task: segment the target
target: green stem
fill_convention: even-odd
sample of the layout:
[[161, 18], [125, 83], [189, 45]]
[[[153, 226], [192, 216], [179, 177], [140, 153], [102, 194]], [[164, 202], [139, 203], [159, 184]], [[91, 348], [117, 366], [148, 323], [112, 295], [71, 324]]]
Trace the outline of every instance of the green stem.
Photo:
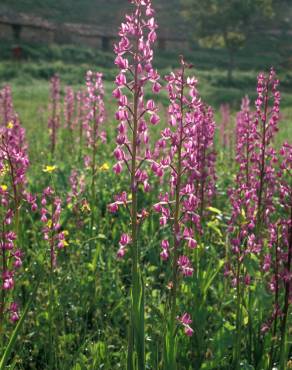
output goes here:
[[[286, 355], [286, 341], [287, 321], [289, 310], [289, 299], [291, 283], [291, 279], [287, 279], [285, 283], [285, 294], [283, 312], [282, 320], [281, 325], [281, 333], [280, 356], [280, 369], [284, 369], [286, 366], [285, 367]], [[288, 276], [289, 276], [291, 270], [292, 252], [292, 207], [291, 205], [290, 212], [290, 224], [289, 231], [288, 254], [288, 258], [286, 267]]]
[[177, 176], [175, 190], [175, 206], [173, 218], [174, 218], [173, 227], [173, 243], [174, 247], [172, 265], [172, 286], [170, 300], [170, 315], [167, 328], [165, 348], [165, 353], [164, 366], [165, 370], [176, 370], [177, 366], [176, 361], [176, 324], [177, 308], [178, 278], [178, 272], [177, 265], [179, 254], [180, 241], [178, 237], [180, 230], [179, 219], [180, 221], [180, 199], [182, 175], [182, 158], [183, 136], [183, 124], [184, 116], [183, 118], [184, 105], [183, 101], [184, 95], [184, 73], [185, 69], [182, 63], [182, 76], [180, 98], [181, 120], [179, 130], [180, 128], [180, 135], [177, 154], [177, 163], [176, 174]]
[[252, 305], [252, 293], [249, 287], [248, 290], [248, 333], [249, 337], [248, 354], [248, 358], [250, 363], [252, 363], [253, 351], [253, 332]]
[[[51, 220], [50, 233], [51, 231], [50, 246], [50, 257], [49, 280], [49, 307], [48, 311], [49, 327], [49, 369], [52, 370], [54, 369], [54, 337], [53, 328], [54, 320], [53, 316], [54, 312], [54, 280], [53, 282], [54, 276], [54, 263], [55, 257], [54, 252], [55, 254], [54, 247], [54, 239], [53, 220]], [[54, 212], [54, 206], [52, 203], [51, 209], [51, 213], [53, 216]]]
[[[137, 184], [136, 180], [137, 160], [137, 141], [139, 117], [138, 114], [138, 106], [140, 91], [138, 76], [138, 62], [134, 56], [135, 69], [134, 76], [133, 116], [132, 154], [131, 163], [131, 194], [132, 198], [131, 211], [131, 232], [132, 244], [131, 248], [132, 260], [132, 290], [130, 327], [129, 332], [128, 359], [128, 370], [132, 370], [135, 365], [135, 358], [137, 358], [137, 364], [139, 370], [145, 369], [144, 328], [144, 305], [143, 298], [141, 299], [141, 293], [143, 296], [143, 284], [139, 267], [140, 265], [140, 252], [137, 237], [138, 231], [137, 208], [138, 203], [137, 196]], [[138, 50], [138, 39], [137, 41], [136, 50]], [[137, 357], [135, 355], [136, 352]]]
[[82, 157], [82, 151], [83, 139], [82, 141], [83, 137], [83, 124], [81, 119], [80, 118], [79, 127], [79, 161], [81, 161]]
[[[1, 291], [0, 316], [0, 345], [1, 353], [4, 345], [4, 319], [5, 301], [5, 291], [3, 288]], [[5, 249], [2, 249], [2, 270], [4, 274], [6, 270], [6, 262]]]
[[257, 237], [259, 240], [261, 232], [261, 227], [263, 222], [262, 219], [262, 215], [264, 215], [264, 210], [265, 212], [263, 201], [264, 184], [265, 178], [266, 168], [265, 164], [266, 154], [266, 134], [267, 128], [266, 123], [267, 123], [268, 101], [269, 87], [269, 83], [267, 83], [267, 88], [265, 97], [264, 112], [264, 119], [262, 122], [262, 145], [261, 149], [260, 168], [259, 167], [260, 173], [260, 179], [258, 195], [257, 210], [257, 218], [256, 225]]
[[274, 266], [275, 286], [274, 309], [275, 308], [276, 310], [276, 315], [274, 320], [272, 336], [272, 343], [269, 354], [269, 363], [270, 369], [272, 369], [274, 360], [275, 344], [275, 343], [277, 339], [277, 328], [278, 320], [279, 300], [279, 277], [278, 268], [279, 264], [278, 259], [278, 239], [279, 231], [277, 228], [277, 239], [275, 247], [275, 261]]
[[[93, 122], [93, 137], [91, 165], [91, 202], [90, 206], [91, 210], [90, 229], [90, 238], [94, 237], [93, 236], [93, 230], [95, 223], [95, 208], [96, 198], [95, 194], [96, 174], [96, 161], [97, 147], [96, 143], [97, 139], [97, 132], [96, 111], [96, 106], [94, 107]], [[91, 255], [93, 244], [91, 241], [90, 245], [89, 256], [91, 260]]]
[[49, 285], [49, 308], [48, 312], [49, 318], [49, 369], [52, 370], [54, 369], [54, 348], [53, 329], [53, 308], [54, 302], [53, 283], [53, 273], [52, 268], [50, 268]]
[[236, 337], [233, 354], [233, 368], [237, 370], [238, 369], [239, 369], [240, 360], [241, 342], [241, 301], [240, 280], [240, 270], [241, 264], [240, 266], [240, 261], [237, 261], [237, 269], [236, 280], [237, 278], [236, 285], [237, 297], [236, 318]]

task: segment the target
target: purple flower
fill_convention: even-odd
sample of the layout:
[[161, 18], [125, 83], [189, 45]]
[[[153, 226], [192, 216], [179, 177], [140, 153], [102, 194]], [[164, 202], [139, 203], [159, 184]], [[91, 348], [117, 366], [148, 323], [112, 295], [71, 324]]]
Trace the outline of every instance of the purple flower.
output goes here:
[[17, 322], [19, 319], [19, 307], [17, 303], [13, 302], [10, 305], [9, 309], [10, 317], [10, 321], [13, 323]]
[[60, 230], [62, 225], [60, 224], [62, 208], [61, 203], [61, 199], [57, 196], [55, 196], [55, 192], [50, 186], [44, 189], [42, 196], [42, 202], [45, 206], [42, 207], [41, 212], [42, 215], [41, 220], [44, 224], [44, 226], [42, 230], [43, 234], [44, 240], [48, 242], [50, 249], [50, 262], [52, 267], [56, 267], [56, 248], [60, 249], [64, 248], [68, 244], [65, 239], [65, 232]]
[[57, 142], [57, 132], [60, 126], [60, 80], [59, 76], [55, 75], [51, 78], [50, 95], [51, 101], [49, 107], [49, 109], [51, 113], [49, 117], [48, 124], [51, 142], [51, 153], [54, 154]]
[[[149, 124], [156, 125], [160, 120], [156, 103], [153, 99], [145, 100], [144, 92], [146, 85], [152, 85], [152, 91], [158, 93], [161, 87], [159, 81], [160, 77], [152, 65], [153, 57], [153, 44], [156, 39], [156, 31], [157, 25], [153, 17], [154, 13], [150, 0], [136, 0], [130, 2], [135, 6], [132, 14], [126, 16], [125, 22], [121, 24], [118, 41], [114, 46], [114, 51], [116, 55], [115, 64], [119, 69], [115, 82], [116, 86], [112, 95], [117, 100], [118, 106], [115, 117], [118, 122], [116, 146], [114, 153], [117, 163], [112, 167], [115, 174], [120, 175], [124, 170], [129, 173], [131, 180], [130, 186], [132, 195], [132, 199], [136, 199], [135, 194], [140, 185], [146, 193], [152, 189], [148, 180], [148, 172], [144, 167], [151, 162], [152, 156], [149, 137]], [[131, 215], [131, 220], [138, 228], [138, 207], [130, 201], [121, 202], [117, 201], [108, 206], [109, 211], [113, 213], [118, 210], [120, 204], [128, 205], [129, 202], [134, 210]], [[126, 252], [121, 247], [117, 255], [122, 258]], [[158, 169], [158, 174], [162, 177], [162, 172]], [[134, 246], [137, 241], [133, 240]]]
[[[29, 204], [32, 210], [37, 209], [36, 196], [27, 192], [27, 182], [26, 175], [29, 165], [29, 161], [27, 151], [27, 145], [25, 137], [25, 131], [20, 122], [18, 116], [14, 110], [12, 100], [11, 90], [9, 86], [5, 86], [0, 92], [0, 116], [2, 121], [0, 127], [0, 135], [1, 139], [0, 148], [0, 168], [2, 185], [0, 185], [0, 199], [2, 219], [2, 229], [0, 241], [1, 263], [1, 285], [3, 290], [10, 291], [14, 289], [16, 282], [17, 272], [22, 265], [23, 252], [18, 248], [19, 230], [19, 225], [21, 221], [20, 209]], [[4, 301], [1, 309], [3, 313], [7, 306], [8, 295], [4, 295]], [[17, 317], [15, 312], [14, 318]]]
[[193, 272], [193, 268], [191, 267], [191, 263], [188, 257], [183, 255], [178, 258], [177, 265], [179, 266], [180, 270], [184, 276], [192, 276]]
[[[256, 255], [264, 254], [264, 261], [261, 267], [264, 271], [269, 271], [271, 263], [270, 253], [263, 250], [266, 241], [274, 234], [274, 225], [272, 221], [272, 216], [275, 212], [274, 195], [277, 189], [277, 179], [275, 166], [277, 162], [276, 153], [271, 145], [273, 137], [277, 130], [277, 125], [279, 118], [279, 111], [280, 95], [277, 89], [279, 83], [272, 69], [269, 75], [259, 74], [257, 87], [258, 97], [255, 103], [256, 111], [252, 113], [248, 98], [243, 98], [241, 110], [237, 115], [236, 124], [236, 159], [239, 169], [234, 188], [229, 191], [232, 208], [232, 214], [229, 229], [232, 239], [237, 241], [236, 246], [233, 242], [233, 251], [236, 256], [236, 263], [242, 264], [246, 256], [252, 253]], [[271, 103], [273, 108], [268, 108]], [[246, 282], [246, 277], [242, 280]]]
[[188, 313], [184, 313], [182, 316], [177, 318], [180, 323], [184, 326], [184, 331], [187, 336], [192, 336], [194, 331], [193, 330], [190, 326], [190, 325], [192, 322], [190, 315]]

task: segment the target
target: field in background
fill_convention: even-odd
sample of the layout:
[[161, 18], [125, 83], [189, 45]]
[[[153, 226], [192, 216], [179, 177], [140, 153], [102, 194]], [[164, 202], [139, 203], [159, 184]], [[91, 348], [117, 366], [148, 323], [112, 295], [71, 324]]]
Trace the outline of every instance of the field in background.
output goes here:
[[[77, 89], [84, 85], [86, 71], [90, 70], [102, 72], [104, 76], [108, 111], [114, 113], [115, 107], [110, 98], [116, 73], [116, 69], [113, 65], [114, 54], [110, 52], [104, 52], [83, 47], [77, 47], [73, 45], [52, 45], [48, 47], [25, 44], [23, 48], [24, 61], [14, 61], [10, 59], [10, 44], [1, 42], [0, 47], [0, 85], [11, 84], [17, 110], [26, 126], [34, 125], [39, 119], [39, 111], [46, 111], [49, 91], [49, 79], [56, 73], [60, 76], [63, 87], [69, 85]], [[256, 43], [241, 51], [236, 59], [236, 67], [232, 84], [228, 82], [226, 77], [227, 55], [223, 50], [212, 50], [199, 48], [191, 52], [185, 52], [185, 59], [194, 65], [194, 73], [199, 80], [199, 88], [201, 96], [207, 103], [216, 108], [215, 112], [218, 124], [220, 121], [219, 108], [221, 104], [228, 103], [234, 112], [240, 109], [241, 99], [247, 94], [253, 102], [256, 96], [255, 90], [257, 74], [261, 71], [268, 71], [271, 66], [275, 68], [279, 77], [282, 96], [281, 106], [283, 115], [282, 132], [283, 138], [292, 134], [292, 129], [288, 122], [292, 115], [292, 70], [285, 65], [283, 57], [278, 53], [279, 41], [273, 40], [267, 52], [267, 45], [261, 44], [262, 51], [255, 52]], [[171, 52], [156, 52], [155, 59], [155, 64], [162, 78], [178, 66], [178, 58], [175, 51]], [[168, 102], [166, 93], [162, 93], [159, 98], [162, 104], [166, 106]], [[46, 117], [42, 117], [46, 126]]]

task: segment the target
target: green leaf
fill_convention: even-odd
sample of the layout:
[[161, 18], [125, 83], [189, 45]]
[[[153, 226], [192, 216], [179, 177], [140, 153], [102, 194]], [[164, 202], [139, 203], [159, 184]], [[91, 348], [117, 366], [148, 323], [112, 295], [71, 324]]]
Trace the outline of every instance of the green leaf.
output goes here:
[[214, 273], [209, 276], [208, 277], [206, 283], [204, 285], [203, 291], [203, 295], [206, 296], [207, 292], [211, 285], [213, 281], [223, 266], [224, 264], [224, 260], [219, 260], [218, 265], [214, 272]]
[[98, 234], [97, 237], [97, 239], [102, 239], [107, 240], [107, 239], [106, 235], [102, 234]]
[[174, 323], [170, 322], [167, 327], [167, 332], [165, 338], [164, 360], [164, 369], [167, 370], [176, 370], [177, 366], [176, 367], [177, 349], [177, 338], [174, 332]]
[[132, 335], [133, 335], [132, 341], [135, 345], [131, 349], [129, 345], [128, 365], [128, 369], [136, 369], [135, 363], [137, 362], [139, 370], [145, 370], [145, 335], [144, 308], [144, 285], [142, 277], [140, 270], [139, 269], [133, 278], [133, 283], [131, 295], [132, 315], [133, 331]]
[[236, 327], [228, 322], [225, 322], [224, 324], [224, 328], [225, 328], [229, 331], [233, 331], [237, 328]]
[[207, 226], [214, 231], [222, 238], [222, 236], [223, 236], [221, 231], [218, 226], [218, 220], [213, 220], [215, 221], [211, 221], [207, 223]]
[[219, 215], [223, 214], [222, 213], [222, 211], [214, 207], [208, 207], [207, 210], [208, 210]]

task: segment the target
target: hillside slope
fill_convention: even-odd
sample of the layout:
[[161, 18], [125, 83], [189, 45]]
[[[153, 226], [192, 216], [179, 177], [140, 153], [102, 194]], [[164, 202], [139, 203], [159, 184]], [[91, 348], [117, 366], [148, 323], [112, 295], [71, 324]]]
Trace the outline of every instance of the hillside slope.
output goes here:
[[[0, 11], [17, 12], [29, 13], [40, 16], [46, 19], [57, 22], [68, 22], [93, 24], [111, 27], [117, 27], [121, 20], [122, 15], [130, 9], [129, 0], [42, 0], [1, 0]], [[157, 14], [157, 18], [161, 28], [170, 31], [174, 30], [181, 33], [186, 31], [183, 28], [183, 23], [180, 16], [180, 2], [177, 0], [155, 0], [153, 1]]]

